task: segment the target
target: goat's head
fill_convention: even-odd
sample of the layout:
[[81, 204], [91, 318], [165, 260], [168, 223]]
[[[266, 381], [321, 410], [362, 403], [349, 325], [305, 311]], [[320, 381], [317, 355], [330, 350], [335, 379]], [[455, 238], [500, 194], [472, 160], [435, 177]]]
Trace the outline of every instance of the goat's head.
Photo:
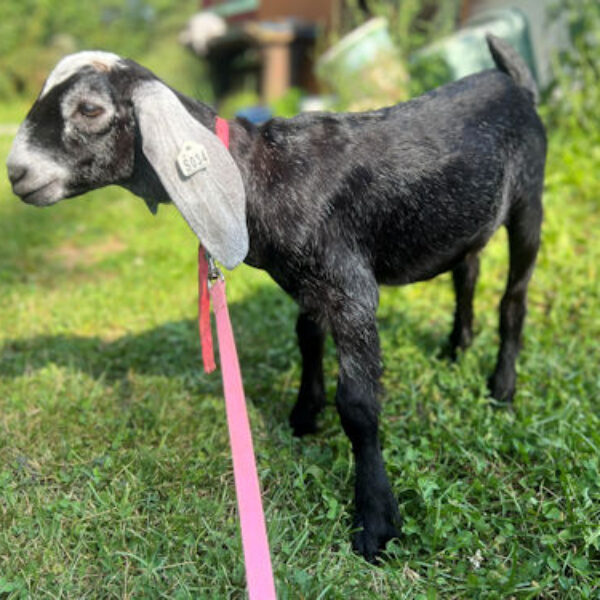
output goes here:
[[[134, 62], [106, 52], [81, 52], [63, 58], [52, 72], [18, 132], [8, 158], [7, 166], [14, 193], [27, 203], [39, 206], [48, 206], [62, 199], [79, 195], [90, 190], [112, 184], [122, 185], [145, 199], [150, 209], [155, 212], [158, 203], [172, 201], [208, 250], [230, 269], [244, 259], [248, 248], [248, 236], [246, 228], [244, 187], [238, 167], [221, 142], [205, 124], [191, 114], [174, 92], [150, 72]], [[196, 161], [191, 170], [182, 161], [191, 153]], [[212, 113], [204, 106], [207, 116]]]

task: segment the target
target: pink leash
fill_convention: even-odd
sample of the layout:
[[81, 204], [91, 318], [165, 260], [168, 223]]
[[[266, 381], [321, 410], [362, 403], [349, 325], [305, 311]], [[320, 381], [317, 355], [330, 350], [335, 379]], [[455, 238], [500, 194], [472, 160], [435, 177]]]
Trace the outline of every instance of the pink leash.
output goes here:
[[[215, 315], [227, 417], [232, 455], [242, 541], [245, 560], [246, 576], [249, 600], [276, 600], [274, 581], [256, 464], [240, 369], [226, 298], [225, 281], [213, 264], [209, 265], [204, 250], [199, 247], [199, 325], [205, 371], [210, 372], [215, 369], [210, 324], [210, 300], [212, 300]], [[229, 130], [227, 121], [217, 117], [216, 133], [227, 148], [229, 144]], [[208, 279], [213, 282], [209, 288]]]

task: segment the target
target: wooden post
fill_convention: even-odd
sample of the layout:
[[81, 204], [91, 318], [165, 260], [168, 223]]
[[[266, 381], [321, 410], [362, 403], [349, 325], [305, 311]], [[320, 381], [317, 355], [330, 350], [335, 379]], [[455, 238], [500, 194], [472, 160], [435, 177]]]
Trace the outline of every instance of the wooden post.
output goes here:
[[282, 96], [289, 89], [291, 77], [291, 50], [290, 46], [294, 38], [294, 33], [291, 27], [287, 27], [282, 23], [275, 27], [265, 26], [259, 23], [248, 23], [244, 29], [258, 42], [263, 59], [263, 66], [261, 86], [261, 93], [263, 102], [269, 102]]

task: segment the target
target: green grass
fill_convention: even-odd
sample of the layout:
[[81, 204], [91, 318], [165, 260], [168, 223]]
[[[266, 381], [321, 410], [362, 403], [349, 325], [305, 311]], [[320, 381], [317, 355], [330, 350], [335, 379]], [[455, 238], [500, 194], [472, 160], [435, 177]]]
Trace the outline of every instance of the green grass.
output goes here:
[[[228, 277], [228, 289], [253, 428], [278, 591], [281, 599], [372, 598], [600, 598], [600, 458], [599, 377], [600, 153], [598, 140], [553, 133], [548, 172], [543, 246], [533, 283], [514, 411], [490, 409], [484, 388], [497, 350], [497, 307], [506, 274], [505, 235], [501, 232], [484, 253], [476, 303], [475, 345], [454, 365], [441, 358], [453, 308], [449, 277], [381, 294], [380, 327], [386, 366], [382, 426], [387, 464], [405, 519], [402, 538], [390, 545], [387, 560], [378, 568], [350, 552], [352, 456], [332, 406], [336, 369], [331, 343], [326, 358], [329, 401], [318, 435], [299, 441], [291, 437], [286, 421], [299, 385], [300, 366], [293, 332], [296, 308], [265, 274], [242, 266]], [[244, 598], [244, 578], [220, 377], [202, 374], [196, 324], [195, 241], [173, 209], [162, 208], [154, 219], [141, 201], [118, 189], [108, 189], [43, 210], [25, 206], [12, 196], [4, 176], [0, 181], [0, 598]], [[4, 161], [11, 138], [1, 136], [0, 155]]]

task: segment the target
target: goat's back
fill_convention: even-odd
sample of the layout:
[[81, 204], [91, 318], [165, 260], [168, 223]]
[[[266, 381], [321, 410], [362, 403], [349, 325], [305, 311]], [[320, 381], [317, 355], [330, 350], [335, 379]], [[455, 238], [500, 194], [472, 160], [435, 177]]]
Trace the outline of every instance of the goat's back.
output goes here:
[[545, 133], [529, 94], [505, 74], [492, 69], [449, 84], [411, 101], [372, 112], [339, 114], [309, 113], [290, 119], [275, 119], [262, 126], [255, 150], [256, 161], [269, 164], [257, 186], [288, 220], [298, 225], [294, 247], [301, 249], [304, 243], [317, 250], [332, 244], [340, 237], [348, 248], [359, 249], [369, 258], [380, 281], [402, 283], [429, 278], [451, 267], [468, 250], [483, 245], [504, 220], [514, 198], [530, 195], [542, 185], [545, 152]]

